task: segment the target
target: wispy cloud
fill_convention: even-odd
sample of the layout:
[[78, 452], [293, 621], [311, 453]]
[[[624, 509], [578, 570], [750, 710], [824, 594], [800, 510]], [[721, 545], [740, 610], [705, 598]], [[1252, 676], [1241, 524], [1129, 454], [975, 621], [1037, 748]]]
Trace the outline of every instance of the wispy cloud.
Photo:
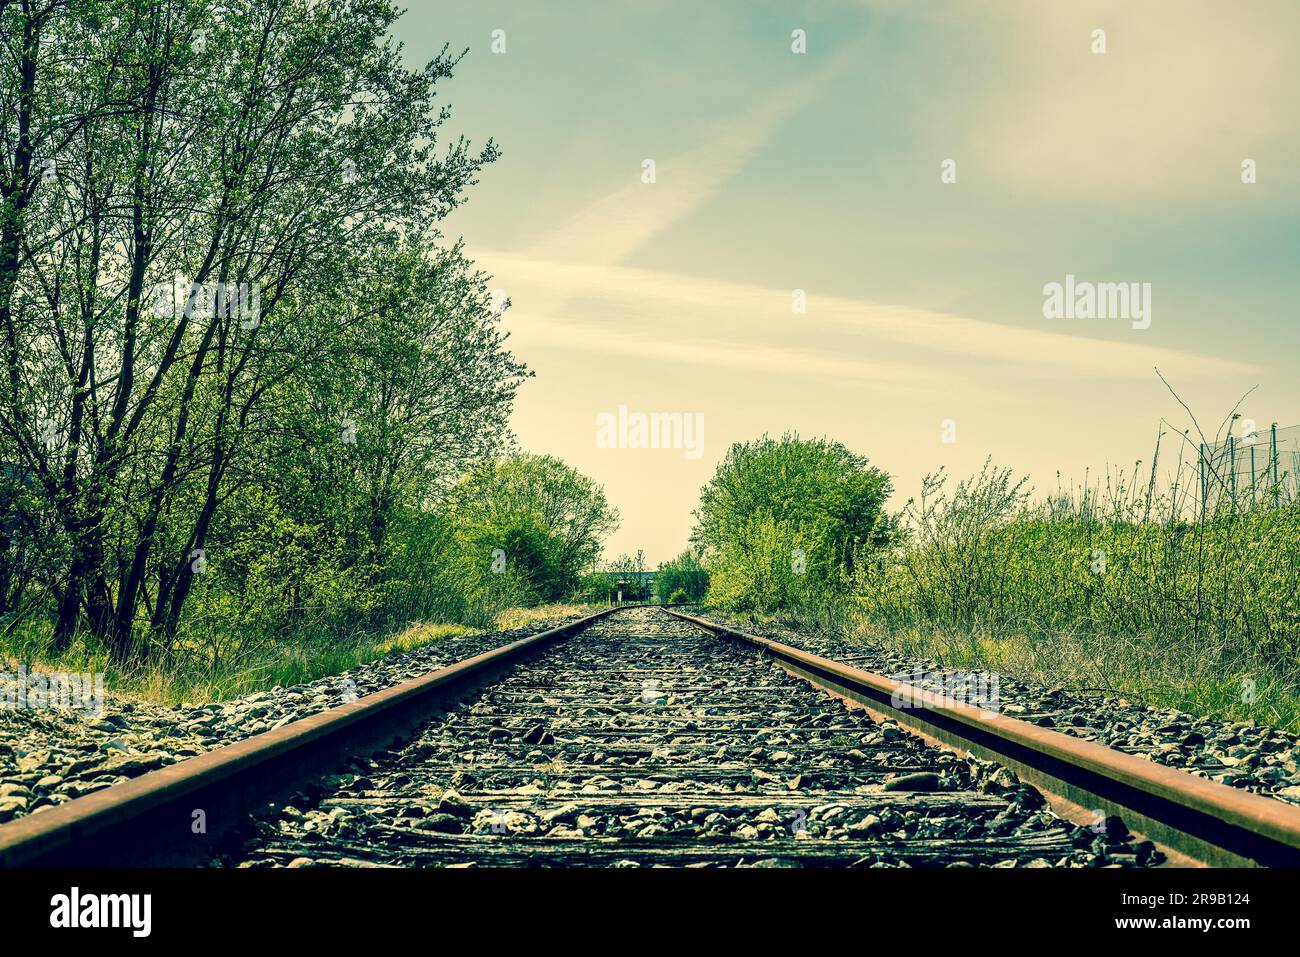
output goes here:
[[[1086, 5], [1024, 2], [960, 4], [968, 37], [997, 49], [998, 70], [972, 82], [963, 99], [967, 141], [963, 154], [973, 160], [968, 170], [1040, 195], [1107, 203], [1129, 203], [1241, 196], [1240, 162], [1253, 157], [1262, 169], [1260, 185], [1281, 188], [1300, 182], [1300, 171], [1291, 160], [1300, 144], [1295, 122], [1294, 91], [1300, 80], [1300, 62], [1294, 57], [1294, 38], [1300, 25], [1300, 10], [1290, 0], [1241, 6], [1208, 0], [1094, 0]], [[1091, 52], [1092, 30], [1105, 30], [1106, 53]]]
[[541, 342], [568, 350], [595, 352], [605, 355], [619, 355], [683, 365], [735, 370], [755, 374], [854, 380], [864, 384], [885, 387], [894, 392], [924, 392], [919, 375], [910, 375], [905, 367], [893, 363], [792, 351], [774, 346], [709, 338], [666, 339], [623, 327], [549, 321], [535, 326], [522, 333], [522, 338], [531, 342]]
[[[612, 264], [619, 263], [702, 205], [757, 155], [784, 123], [826, 90], [837, 73], [852, 60], [852, 49], [846, 47], [804, 78], [774, 94], [741, 116], [720, 120], [713, 135], [693, 149], [676, 155], [638, 157], [628, 163], [629, 183], [586, 206], [543, 236], [530, 251], [535, 256], [549, 260]], [[656, 160], [657, 182], [647, 185], [639, 181], [640, 161], [647, 158]]]
[[[1155, 365], [1184, 378], [1241, 375], [1252, 368], [1234, 361], [1148, 345], [1138, 340], [1144, 334], [1120, 324], [1125, 341], [1013, 326], [910, 307], [814, 294], [804, 315], [792, 313], [790, 290], [617, 266], [547, 261], [510, 253], [478, 251], [481, 258], [509, 288], [520, 310], [511, 313], [514, 336], [577, 350], [758, 371], [780, 375], [855, 379], [901, 391], [962, 389], [987, 395], [1001, 392], [999, 370], [1013, 369], [1021, 376], [1065, 375], [1104, 379], [1148, 380]], [[558, 294], [570, 301], [562, 311], [544, 308]]]

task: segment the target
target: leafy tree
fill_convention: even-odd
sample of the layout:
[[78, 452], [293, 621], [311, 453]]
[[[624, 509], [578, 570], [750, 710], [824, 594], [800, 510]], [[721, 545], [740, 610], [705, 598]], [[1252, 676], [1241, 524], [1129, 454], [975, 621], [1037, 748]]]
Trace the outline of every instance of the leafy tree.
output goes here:
[[778, 440], [765, 436], [752, 442], [734, 444], [701, 494], [692, 540], [703, 552], [711, 578], [709, 600], [724, 606], [770, 609], [796, 604], [826, 589], [844, 573], [851, 573], [858, 554], [886, 545], [895, 531], [895, 522], [884, 513], [884, 504], [891, 491], [890, 477], [839, 443], [824, 439], [805, 440], [791, 433]]
[[507, 419], [519, 383], [529, 373], [509, 354], [483, 278], [464, 257], [460, 246], [439, 248], [410, 239], [391, 251], [378, 251], [358, 265], [348, 320], [331, 343], [326, 360], [313, 366], [292, 408], [284, 410], [289, 427], [273, 457], [301, 466], [291, 472], [285, 490], [290, 499], [330, 510], [331, 520], [348, 543], [353, 562], [380, 569], [387, 558], [395, 513], [402, 505], [434, 508], [459, 476], [495, 453], [507, 437]]
[[686, 550], [675, 558], [660, 565], [655, 576], [655, 590], [658, 600], [673, 603], [682, 602], [697, 602], [703, 599], [709, 588], [709, 575], [691, 550]]
[[638, 550], [635, 555], [622, 555], [607, 564], [604, 574], [609, 589], [616, 593], [621, 593], [623, 601], [641, 601], [649, 597], [650, 592], [645, 583], [645, 569], [644, 551]]
[[[196, 584], [251, 587], [249, 536], [291, 523], [294, 537], [321, 534], [331, 545], [298, 553], [305, 566], [266, 572], [305, 582], [304, 570], [382, 562], [391, 516], [420, 476], [445, 485], [454, 469], [494, 449], [521, 369], [505, 357], [498, 334], [483, 320], [482, 289], [457, 250], [431, 254], [437, 224], [459, 204], [496, 147], [441, 142], [448, 111], [433, 105], [434, 87], [458, 62], [445, 51], [423, 68], [409, 69], [388, 33], [399, 12], [386, 0], [97, 0], [0, 3], [0, 400], [0, 457], [22, 491], [23, 525], [50, 532], [33, 539], [36, 601], [50, 601], [56, 652], [83, 626], [105, 642], [116, 661], [139, 659], [152, 641], [169, 648]], [[300, 490], [323, 471], [294, 450], [289, 437], [306, 438], [302, 411], [351, 406], [367, 443], [352, 483], [334, 500], [319, 491], [308, 501], [256, 492], [262, 483]], [[473, 353], [486, 358], [463, 366], [473, 374], [495, 369], [487, 384], [458, 393], [465, 381], [432, 382]], [[11, 573], [2, 611], [13, 613], [24, 600]]]
[[505, 566], [521, 576], [535, 600], [552, 601], [568, 597], [577, 588], [582, 570], [591, 565], [599, 554], [602, 538], [618, 526], [618, 512], [609, 506], [602, 489], [591, 480], [552, 456], [520, 454], [491, 461], [470, 473], [451, 491], [450, 506], [463, 541], [485, 565], [504, 559]]

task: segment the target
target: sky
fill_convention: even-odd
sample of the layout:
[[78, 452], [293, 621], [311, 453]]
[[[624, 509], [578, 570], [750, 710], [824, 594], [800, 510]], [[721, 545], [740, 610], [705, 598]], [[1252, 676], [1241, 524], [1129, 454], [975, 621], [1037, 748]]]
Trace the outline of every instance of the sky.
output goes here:
[[[1292, 2], [926, 2], [753, 2], [412, 0], [394, 31], [411, 63], [427, 61], [446, 45], [468, 51], [438, 96], [454, 113], [447, 130], [503, 150], [442, 230], [457, 239], [511, 303], [502, 320], [514, 352], [537, 374], [522, 387], [511, 424], [523, 449], [557, 456], [599, 482], [623, 520], [605, 548], [609, 557], [642, 549], [652, 566], [686, 548], [699, 493], [732, 443], [790, 431], [836, 439], [894, 476], [894, 509], [918, 491], [922, 476], [942, 467], [958, 478], [977, 472], [986, 458], [1028, 476], [1040, 494], [1099, 470], [1147, 462], [1164, 421], [1166, 458], [1191, 421], [1154, 371], [1158, 368], [1211, 434], [1249, 389], [1239, 413], [1262, 428], [1300, 424], [1296, 298], [1300, 243], [1299, 5]], [[703, 424], [699, 448], [612, 448], [597, 424], [623, 407], [629, 413], [681, 413]], [[1077, 283], [1130, 283], [1145, 319], [1110, 303], [1110, 315], [1047, 315], [1045, 287]]]

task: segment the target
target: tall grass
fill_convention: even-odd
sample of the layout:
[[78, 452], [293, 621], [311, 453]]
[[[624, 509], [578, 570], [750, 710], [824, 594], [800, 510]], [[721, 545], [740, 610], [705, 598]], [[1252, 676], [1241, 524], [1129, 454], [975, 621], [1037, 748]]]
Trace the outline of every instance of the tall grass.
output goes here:
[[1229, 717], [1300, 727], [1300, 604], [1295, 593], [1300, 560], [1300, 505], [1285, 493], [1287, 478], [1255, 488], [1227, 489], [1222, 476], [1208, 476], [1212, 494], [1201, 496], [1201, 469], [1181, 459], [1165, 482], [1139, 464], [1032, 501], [1026, 481], [988, 463], [977, 477], [954, 484], [941, 472], [926, 477], [920, 495], [903, 510], [905, 534], [891, 549], [861, 558], [848, 597], [862, 635], [958, 666], [983, 667], [1083, 688], [1114, 690], [1154, 702]]

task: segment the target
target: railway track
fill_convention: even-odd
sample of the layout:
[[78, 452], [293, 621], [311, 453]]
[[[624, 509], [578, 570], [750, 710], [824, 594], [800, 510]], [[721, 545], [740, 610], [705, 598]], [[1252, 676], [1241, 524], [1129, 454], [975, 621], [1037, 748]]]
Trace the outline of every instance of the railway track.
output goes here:
[[654, 864], [681, 866], [1039, 865], [1067, 862], [1146, 863], [1153, 847], [1114, 841], [1056, 819], [1033, 789], [1012, 786], [1008, 792], [969, 762], [856, 712], [782, 670], [756, 651], [648, 607], [602, 621], [486, 690], [475, 700], [430, 722], [407, 747], [368, 763], [308, 808], [292, 806], [259, 825], [262, 835], [244, 848], [245, 864], [628, 866]]
[[213, 864], [251, 866], [953, 866], [1145, 866], [1161, 863], [1295, 864], [1300, 858], [1300, 809], [1218, 785], [1083, 741], [946, 700], [892, 706], [898, 683], [688, 615], [648, 607], [615, 609], [530, 637], [361, 699], [0, 827], [0, 865]]

